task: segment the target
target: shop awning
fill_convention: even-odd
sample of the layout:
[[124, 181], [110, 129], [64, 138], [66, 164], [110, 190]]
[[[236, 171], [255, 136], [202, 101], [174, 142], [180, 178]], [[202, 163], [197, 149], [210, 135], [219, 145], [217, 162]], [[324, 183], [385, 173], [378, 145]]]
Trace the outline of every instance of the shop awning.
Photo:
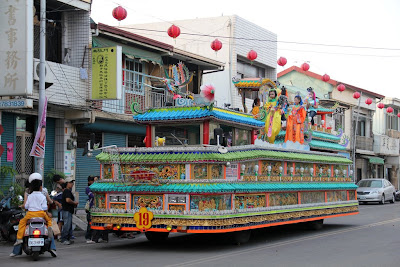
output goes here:
[[374, 164], [384, 165], [384, 159], [379, 157], [368, 157], [369, 161], [369, 163]]
[[144, 50], [139, 48], [133, 47], [128, 46], [121, 43], [115, 42], [111, 40], [105, 38], [97, 37], [93, 37], [92, 40], [92, 45], [94, 48], [99, 47], [106, 47], [117, 46], [117, 45], [122, 47], [122, 52], [130, 58], [135, 58], [149, 62], [155, 63], [156, 64], [163, 65], [163, 63], [161, 55], [153, 52]]

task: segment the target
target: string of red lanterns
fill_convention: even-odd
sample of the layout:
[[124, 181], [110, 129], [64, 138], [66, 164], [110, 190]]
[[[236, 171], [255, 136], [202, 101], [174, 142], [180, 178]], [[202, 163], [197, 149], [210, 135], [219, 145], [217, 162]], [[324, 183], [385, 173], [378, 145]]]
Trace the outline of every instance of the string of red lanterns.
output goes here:
[[373, 102], [371, 98], [367, 98], [365, 101], [365, 102], [367, 105], [371, 105], [372, 103]]
[[355, 99], [359, 99], [361, 96], [362, 95], [358, 92], [356, 92], [353, 94], [353, 98]]
[[391, 107], [389, 107], [386, 109], [387, 113], [392, 113], [393, 112], [393, 108]]
[[167, 32], [169, 36], [175, 39], [176, 38], [180, 35], [181, 32], [179, 27], [175, 25], [173, 25], [169, 27]]
[[123, 20], [127, 17], [127, 13], [126, 9], [121, 6], [117, 6], [119, 7], [114, 8], [112, 12], [113, 17], [119, 21]]
[[254, 61], [257, 57], [257, 52], [253, 50], [250, 50], [247, 55], [247, 57], [250, 61]]
[[330, 76], [328, 74], [324, 74], [322, 77], [322, 81], [327, 82], [330, 80]]
[[301, 66], [302, 70], [304, 71], [308, 71], [310, 69], [310, 65], [307, 63], [303, 63]]
[[346, 87], [342, 84], [340, 84], [337, 86], [337, 90], [340, 92], [341, 92], [345, 91]]
[[217, 39], [215, 39], [211, 44], [211, 48], [217, 53], [222, 47], [222, 42]]
[[279, 66], [283, 66], [286, 65], [287, 61], [288, 60], [284, 57], [280, 57], [277, 62], [277, 63]]
[[382, 109], [386, 106], [382, 103], [378, 103], [377, 107], [380, 109]]

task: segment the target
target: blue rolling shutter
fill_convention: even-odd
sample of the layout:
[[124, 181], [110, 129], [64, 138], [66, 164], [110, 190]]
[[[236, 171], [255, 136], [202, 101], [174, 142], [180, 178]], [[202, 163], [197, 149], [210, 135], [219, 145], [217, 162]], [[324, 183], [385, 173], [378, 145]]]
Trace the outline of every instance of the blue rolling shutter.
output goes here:
[[53, 169], [55, 168], [55, 121], [57, 121], [53, 118], [47, 118], [46, 121], [46, 137], [45, 152], [44, 169], [45, 185], [49, 190], [51, 187], [51, 180], [47, 178], [47, 173]]
[[100, 164], [95, 158], [101, 151], [94, 151], [92, 158], [87, 156], [82, 156], [84, 148], [78, 148], [76, 151], [76, 173], [75, 189], [79, 194], [79, 204], [78, 208], [83, 208], [87, 200], [87, 196], [86, 195], [85, 190], [87, 186], [87, 178], [89, 175], [98, 176], [100, 175]]
[[106, 133], [104, 133], [104, 146], [115, 145], [117, 145], [117, 147], [125, 147], [127, 146], [126, 141], [127, 143], [127, 139], [125, 134]]
[[[10, 166], [14, 168], [16, 168], [14, 164], [16, 155], [15, 156], [16, 136], [16, 118], [14, 114], [10, 113], [3, 112], [2, 115], [2, 123], [1, 123], [4, 129], [4, 131], [1, 136], [1, 144], [4, 148], [5, 149], [1, 157], [1, 166]], [[0, 177], [0, 191], [4, 192], [4, 191], [8, 189], [8, 188], [13, 181], [12, 176], [7, 176], [9, 177]], [[14, 162], [7, 162], [7, 152], [6, 150], [7, 146], [7, 142], [11, 142], [14, 143]]]

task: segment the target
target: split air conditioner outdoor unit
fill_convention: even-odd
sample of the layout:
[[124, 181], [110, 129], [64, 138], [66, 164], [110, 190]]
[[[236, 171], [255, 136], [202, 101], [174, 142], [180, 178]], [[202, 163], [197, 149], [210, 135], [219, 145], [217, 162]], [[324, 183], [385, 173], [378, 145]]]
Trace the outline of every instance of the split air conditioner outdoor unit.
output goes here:
[[[45, 87], [46, 89], [52, 85], [54, 84], [54, 75], [48, 63], [46, 61], [45, 68]], [[34, 57], [33, 65], [34, 63], [33, 70], [33, 77], [34, 81], [38, 82], [39, 80], [39, 66], [40, 60], [35, 58]]]

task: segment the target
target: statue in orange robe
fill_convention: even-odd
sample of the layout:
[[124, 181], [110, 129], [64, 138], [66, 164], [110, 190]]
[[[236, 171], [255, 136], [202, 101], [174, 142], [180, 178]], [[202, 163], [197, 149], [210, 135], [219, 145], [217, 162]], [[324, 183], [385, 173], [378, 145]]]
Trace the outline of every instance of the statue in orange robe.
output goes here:
[[306, 118], [307, 114], [305, 109], [302, 105], [302, 100], [300, 95], [296, 95], [294, 101], [294, 105], [290, 106], [290, 108], [289, 115], [287, 119], [287, 123], [285, 141], [286, 142], [289, 140], [293, 142], [299, 142], [300, 144], [304, 144], [304, 122]]

